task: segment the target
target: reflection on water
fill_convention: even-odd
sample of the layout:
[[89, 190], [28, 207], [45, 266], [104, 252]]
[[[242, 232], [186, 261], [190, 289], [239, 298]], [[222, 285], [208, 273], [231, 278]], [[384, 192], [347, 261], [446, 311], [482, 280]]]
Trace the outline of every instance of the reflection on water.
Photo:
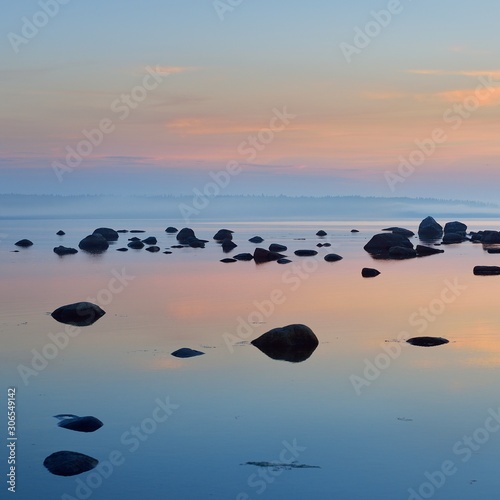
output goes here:
[[[164, 221], [36, 221], [2, 221], [0, 255], [0, 332], [2, 344], [0, 369], [5, 391], [10, 385], [18, 388], [18, 499], [50, 500], [61, 498], [122, 499], [128, 498], [225, 499], [249, 498], [324, 499], [405, 499], [427, 479], [424, 473], [439, 470], [445, 460], [453, 461], [457, 469], [435, 493], [435, 498], [494, 498], [497, 490], [500, 433], [491, 432], [466, 461], [453, 447], [465, 435], [472, 435], [500, 405], [500, 319], [497, 306], [500, 278], [473, 276], [474, 265], [498, 265], [498, 257], [469, 242], [443, 247], [446, 253], [407, 261], [375, 261], [362, 248], [381, 227], [399, 225], [415, 231], [418, 225], [395, 221], [334, 223], [195, 224], [196, 237], [207, 240], [206, 248], [176, 248], [176, 234], [166, 234]], [[285, 363], [264, 355], [249, 343], [272, 328], [296, 323], [307, 324], [321, 343], [305, 363]], [[116, 252], [131, 236], [122, 233], [114, 246], [98, 256], [82, 253], [60, 257], [51, 250], [60, 244], [77, 248], [79, 240], [99, 226], [145, 228], [144, 238], [156, 235], [161, 251], [171, 247], [172, 254], [138, 251]], [[74, 477], [54, 477], [42, 466], [46, 457], [61, 450], [73, 450], [99, 460], [99, 467]], [[291, 264], [239, 262], [227, 266], [218, 261], [228, 254], [251, 252], [257, 245], [247, 240], [257, 234], [264, 238], [261, 248], [275, 242], [286, 245]], [[96, 303], [107, 312], [92, 326], [79, 327], [57, 323], [49, 314], [59, 306], [83, 301]], [[95, 433], [68, 432], [55, 426], [53, 415], [95, 415], [106, 424]], [[237, 248], [226, 254], [211, 237], [223, 226], [233, 230]], [[427, 349], [407, 345], [403, 340], [420, 336], [448, 338], [449, 344]], [[317, 465], [318, 469], [250, 467], [240, 464], [284, 462]], [[188, 359], [172, 357], [171, 352], [186, 347], [206, 354]], [[382, 273], [372, 281], [361, 278], [362, 267], [375, 267]], [[35, 245], [13, 254], [14, 242], [28, 237]], [[317, 249], [318, 257], [295, 258], [294, 250]], [[468, 222], [471, 230], [493, 227], [491, 222]], [[322, 259], [331, 252], [344, 258], [330, 264]], [[321, 228], [329, 234], [320, 239], [315, 234]], [[316, 247], [319, 241], [331, 243], [332, 247]], [[54, 235], [61, 228], [66, 236]]]

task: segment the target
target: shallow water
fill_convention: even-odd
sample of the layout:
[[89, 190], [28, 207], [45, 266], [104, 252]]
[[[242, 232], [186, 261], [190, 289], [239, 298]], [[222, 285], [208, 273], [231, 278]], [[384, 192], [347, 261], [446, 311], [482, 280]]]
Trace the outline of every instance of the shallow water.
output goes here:
[[[80, 253], [59, 258], [51, 249], [60, 244], [77, 247], [78, 241], [99, 226], [147, 230], [138, 237], [157, 236], [162, 251], [177, 241], [163, 231], [172, 221], [7, 221], [0, 221], [0, 360], [5, 406], [8, 387], [17, 387], [17, 498], [46, 500], [78, 498], [105, 499], [165, 498], [180, 499], [401, 499], [414, 498], [471, 499], [496, 497], [499, 485], [500, 437], [494, 417], [500, 410], [500, 320], [498, 304], [500, 277], [475, 277], [472, 272], [474, 265], [499, 265], [500, 255], [488, 255], [479, 244], [446, 245], [444, 254], [405, 261], [374, 261], [362, 248], [372, 235], [390, 224], [416, 229], [416, 223], [394, 221], [333, 223], [193, 223], [197, 236], [211, 241], [205, 249], [173, 249], [171, 255], [141, 251], [115, 252], [134, 234], [126, 234], [101, 256]], [[248, 343], [268, 329], [293, 323], [308, 324], [321, 342], [309, 359], [297, 364], [272, 360]], [[236, 254], [275, 242], [287, 245], [293, 264], [219, 263], [226, 255], [211, 238], [222, 226], [235, 230]], [[47, 315], [61, 305], [86, 300], [97, 303], [108, 313], [92, 326], [70, 331]], [[98, 459], [102, 467], [75, 477], [52, 476], [42, 465], [46, 456], [61, 450], [77, 451]], [[78, 433], [57, 427], [56, 414], [94, 415], [105, 425], [94, 433]], [[433, 348], [412, 347], [401, 340], [420, 335], [449, 338], [450, 344]], [[294, 257], [296, 248], [315, 248], [317, 242], [331, 242], [331, 248], [319, 248], [319, 259]], [[183, 346], [203, 351], [205, 355], [188, 359], [174, 358], [170, 353]], [[259, 467], [245, 462], [276, 462], [285, 463], [318, 467]], [[470, 230], [499, 229], [490, 221], [467, 221]], [[382, 274], [372, 279], [361, 278], [361, 267], [376, 267]], [[11, 254], [20, 238], [31, 238], [35, 246]], [[327, 264], [322, 256], [338, 252], [344, 260]], [[266, 241], [258, 246], [247, 240], [260, 234]], [[7, 422], [2, 411], [1, 432], [7, 437]], [[318, 228], [328, 231], [325, 239], [314, 236]], [[7, 472], [7, 448], [2, 469]], [[66, 236], [54, 235], [61, 228]]]

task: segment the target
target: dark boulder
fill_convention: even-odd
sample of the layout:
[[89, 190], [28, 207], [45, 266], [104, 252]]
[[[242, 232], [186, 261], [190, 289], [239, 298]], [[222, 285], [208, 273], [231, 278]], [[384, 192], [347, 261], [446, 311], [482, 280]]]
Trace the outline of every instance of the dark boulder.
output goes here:
[[496, 275], [500, 275], [500, 267], [498, 266], [475, 266], [473, 270], [473, 274], [475, 275], [484, 276]]
[[168, 254], [166, 255], [171, 254], [173, 253], [170, 251], [164, 251], [163, 254]]
[[147, 245], [156, 245], [157, 243], [157, 238], [153, 236], [151, 236], [147, 238], [142, 240], [143, 243]]
[[27, 239], [23, 239], [16, 242], [15, 245], [16, 246], [20, 247], [25, 248], [29, 247], [33, 245], [33, 242]]
[[130, 232], [126, 229], [119, 229], [121, 230], [116, 230], [117, 233], [126, 233]]
[[277, 261], [285, 256], [277, 252], [271, 252], [268, 250], [259, 247], [254, 250], [254, 259], [257, 264], [273, 261]]
[[80, 453], [69, 451], [59, 451], [50, 455], [44, 460], [43, 464], [52, 474], [60, 476], [72, 476], [92, 470], [98, 465], [99, 461], [92, 457]]
[[234, 259], [241, 261], [250, 261], [254, 258], [252, 254], [248, 253], [243, 253], [233, 256]]
[[487, 230], [480, 232], [481, 236], [481, 243], [486, 244], [496, 244], [500, 243], [500, 232], [498, 231], [490, 230]]
[[323, 243], [323, 247], [331, 247], [331, 243]]
[[303, 257], [314, 256], [318, 254], [319, 253], [315, 250], [311, 250], [306, 249], [302, 250], [297, 250], [293, 253], [297, 256]]
[[98, 305], [88, 302], [79, 302], [77, 303], [69, 304], [58, 308], [50, 314], [57, 321], [66, 324], [77, 326], [88, 326], [93, 324], [104, 315], [107, 314]]
[[447, 222], [445, 225], [444, 229], [444, 233], [461, 233], [465, 234], [467, 230], [467, 225], [461, 222], [457, 221], [452, 221], [454, 222]]
[[405, 228], [397, 227], [391, 227], [387, 228], [381, 230], [383, 231], [389, 231], [395, 234], [399, 234], [408, 238], [414, 236], [415, 234], [414, 232]]
[[407, 340], [406, 342], [414, 346], [429, 347], [437, 346], [449, 343], [447, 339], [439, 337], [415, 337]]
[[168, 234], [173, 234], [178, 232], [178, 229], [174, 227], [170, 226], [166, 228], [165, 232], [170, 233]]
[[417, 255], [418, 257], [439, 254], [444, 253], [444, 250], [439, 249], [422, 245], [417, 245], [416, 248]]
[[188, 244], [187, 241], [190, 238], [196, 238], [194, 231], [190, 228], [183, 228], [177, 233], [176, 238], [181, 244]]
[[415, 249], [406, 247], [399, 246], [395, 246], [390, 248], [388, 254], [389, 258], [394, 259], [409, 259], [417, 257], [417, 253]]
[[67, 429], [75, 431], [88, 433], [89, 432], [93, 432], [97, 430], [103, 426], [103, 424], [100, 420], [95, 417], [91, 416], [87, 416], [81, 417], [75, 415], [69, 414], [63, 414], [59, 415], [55, 415], [55, 418], [59, 419], [58, 426]]
[[237, 260], [233, 258], [223, 258], [225, 259], [221, 259], [220, 262], [225, 263], [232, 263], [237, 262]]
[[335, 262], [339, 261], [343, 259], [343, 257], [337, 254], [329, 254], [325, 256], [324, 259], [327, 262]]
[[125, 248], [124, 247], [116, 249], [116, 251], [123, 252], [127, 252], [128, 250], [128, 248]]
[[256, 243], [258, 244], [263, 242], [265, 240], [261, 237], [259, 236], [255, 236], [251, 238], [250, 237], [249, 242]]
[[56, 233], [56, 235], [61, 236], [65, 235], [66, 233], [64, 231], [60, 230]]
[[128, 241], [141, 241], [141, 239], [137, 237], [131, 237], [133, 238], [129, 238]]
[[402, 247], [404, 248], [413, 249], [413, 245], [408, 238], [402, 235], [393, 233], [380, 233], [373, 236], [368, 243], [364, 246], [364, 250], [373, 255], [389, 257], [389, 250], [393, 247]]
[[276, 261], [278, 264], [282, 264], [282, 265], [291, 263], [292, 261], [286, 258], [281, 258]]
[[462, 233], [456, 233], [450, 232], [444, 234], [442, 241], [443, 244], [455, 244], [464, 242], [466, 239], [465, 235]]
[[274, 252], [282, 252], [287, 251], [288, 248], [285, 245], [274, 243], [269, 246], [269, 251]]
[[323, 230], [319, 230], [316, 234], [317, 236], [322, 237], [327, 236], [327, 233]]
[[351, 233], [359, 233], [359, 230], [355, 229], [353, 229], [352, 228]]
[[222, 241], [228, 239], [228, 240], [232, 240], [233, 236], [232, 237], [233, 231], [226, 229], [221, 229], [214, 235], [213, 239], [217, 241]]
[[156, 253], [160, 251], [161, 250], [159, 246], [152, 245], [154, 246], [148, 246], [145, 250], [152, 253]]
[[310, 328], [301, 324], [294, 324], [270, 330], [251, 342], [252, 344], [272, 359], [293, 362], [301, 362], [309, 358], [319, 344], [318, 338]]
[[139, 250], [144, 248], [145, 247], [144, 243], [141, 242], [143, 241], [131, 241], [127, 246], [132, 249], [136, 249]]
[[238, 246], [231, 240], [233, 239], [224, 239], [222, 242], [222, 246], [223, 252], [228, 253]]
[[130, 230], [130, 233], [144, 233], [147, 231], [143, 230]]
[[489, 254], [500, 254], [500, 249], [499, 247], [495, 247], [493, 248], [488, 248], [487, 251]]
[[361, 273], [363, 278], [370, 278], [378, 276], [380, 273], [381, 272], [376, 269], [370, 268], [363, 268]]
[[119, 234], [114, 230], [110, 228], [99, 228], [95, 230], [94, 230], [93, 234], [99, 234], [105, 238], [108, 242], [111, 241], [117, 241], [119, 237]]
[[171, 355], [180, 358], [189, 358], [202, 355], [206, 353], [200, 351], [188, 348], [181, 348], [171, 353]]
[[418, 234], [421, 239], [437, 239], [442, 237], [443, 233], [443, 229], [441, 225], [432, 217], [428, 216], [419, 224]]
[[187, 245], [192, 248], [205, 248], [205, 243], [207, 243], [207, 240], [201, 240], [194, 236], [190, 237], [188, 237], [186, 241]]
[[54, 253], [61, 256], [66, 255], [74, 254], [78, 253], [78, 249], [62, 246], [58, 246], [53, 249]]
[[105, 251], [109, 248], [109, 244], [107, 240], [102, 235], [98, 234], [94, 234], [86, 237], [79, 242], [79, 247], [80, 249], [90, 253], [100, 253]]
[[321, 248], [323, 247], [323, 244], [322, 243], [318, 243], [317, 245], [316, 243], [316, 247]]

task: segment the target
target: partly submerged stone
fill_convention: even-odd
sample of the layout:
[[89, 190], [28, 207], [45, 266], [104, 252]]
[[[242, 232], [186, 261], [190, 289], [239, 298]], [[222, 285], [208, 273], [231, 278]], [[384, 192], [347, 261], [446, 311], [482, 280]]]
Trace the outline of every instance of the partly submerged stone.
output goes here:
[[61, 236], [65, 235], [66, 233], [62, 230], [58, 230], [60, 231], [57, 231], [56, 235]]
[[303, 249], [299, 250], [297, 250], [293, 253], [297, 256], [303, 257], [314, 256], [318, 254], [319, 253], [315, 250]]
[[418, 234], [421, 239], [437, 239], [442, 237], [443, 233], [443, 228], [433, 217], [429, 216], [424, 219], [421, 222], [418, 229]]
[[266, 262], [276, 261], [286, 256], [282, 254], [277, 252], [271, 252], [268, 250], [259, 247], [254, 250], [254, 254], [253, 254], [255, 262], [258, 264]]
[[318, 338], [310, 328], [302, 324], [292, 324], [286, 326], [272, 329], [251, 342], [252, 344], [272, 359], [293, 362], [301, 362], [309, 358], [319, 344]]
[[220, 262], [225, 263], [232, 263], [237, 262], [237, 259], [231, 258], [223, 258], [225, 259], [221, 259]]
[[237, 260], [244, 261], [250, 261], [254, 258], [252, 254], [248, 253], [239, 253], [241, 254], [234, 255], [233, 258]]
[[80, 453], [69, 451], [59, 451], [50, 455], [44, 460], [43, 464], [52, 474], [62, 476], [72, 476], [92, 470], [98, 465], [99, 461], [92, 457]]
[[156, 245], [157, 243], [157, 238], [153, 236], [151, 236], [147, 238], [142, 240], [143, 243], [147, 245]]
[[235, 244], [232, 240], [232, 239], [227, 238], [222, 241], [222, 246], [223, 252], [228, 253], [238, 246]]
[[414, 232], [405, 228], [397, 227], [390, 227], [382, 229], [382, 231], [389, 231], [395, 234], [399, 234], [408, 238], [414, 236], [415, 234]]
[[380, 273], [381, 272], [376, 269], [372, 268], [363, 268], [362, 271], [362, 277], [366, 278], [370, 278], [378, 276]]
[[103, 422], [95, 417], [91, 416], [85, 416], [81, 417], [71, 414], [61, 414], [53, 416], [58, 419], [59, 419], [58, 426], [67, 429], [80, 432], [93, 432], [97, 430], [103, 426]]
[[364, 247], [364, 250], [373, 255], [389, 258], [389, 252], [392, 247], [402, 247], [410, 249], [413, 249], [413, 245], [407, 237], [396, 233], [380, 233], [375, 235], [374, 235]]
[[190, 358], [192, 357], [204, 355], [205, 353], [200, 351], [189, 348], [181, 348], [171, 353], [171, 355], [180, 358]]
[[222, 241], [227, 239], [232, 240], [233, 236], [232, 237], [233, 231], [226, 229], [221, 229], [214, 235], [213, 239], [217, 241]]
[[319, 230], [316, 234], [317, 236], [322, 237], [327, 236], [327, 233], [323, 230]]
[[493, 275], [500, 275], [500, 267], [498, 266], [475, 266], [473, 270], [473, 274], [476, 275], [486, 276]]
[[429, 337], [423, 336], [425, 337], [416, 337], [408, 339], [406, 342], [412, 345], [418, 346], [427, 347], [437, 346], [449, 343], [449, 340], [439, 337]]
[[335, 262], [339, 261], [343, 259], [343, 257], [337, 254], [327, 254], [324, 258], [325, 261], [328, 262]]
[[97, 305], [89, 302], [79, 302], [60, 307], [51, 313], [51, 315], [55, 320], [65, 324], [68, 324], [76, 326], [90, 326], [107, 313]]
[[256, 243], [258, 244], [263, 242], [265, 240], [261, 237], [259, 236], [255, 236], [251, 238], [250, 237], [249, 242]]
[[269, 250], [271, 252], [283, 252], [288, 250], [287, 246], [281, 244], [273, 243], [271, 245], [270, 243]]
[[66, 255], [74, 254], [78, 253], [78, 250], [74, 248], [62, 246], [63, 245], [56, 247], [53, 249], [54, 253], [61, 256]]
[[33, 245], [33, 243], [31, 240], [25, 239], [21, 239], [15, 243], [15, 246], [25, 248], [29, 247]]
[[79, 248], [90, 253], [100, 253], [107, 250], [109, 247], [108, 239], [97, 233], [88, 236], [82, 239], [79, 244]]
[[94, 230], [93, 234], [99, 234], [104, 237], [107, 241], [117, 241], [119, 237], [119, 234], [114, 229], [108, 228], [102, 227], [104, 228], [99, 228], [95, 230]]
[[422, 245], [417, 245], [416, 248], [417, 255], [418, 257], [439, 254], [444, 253], [444, 250], [439, 249]]

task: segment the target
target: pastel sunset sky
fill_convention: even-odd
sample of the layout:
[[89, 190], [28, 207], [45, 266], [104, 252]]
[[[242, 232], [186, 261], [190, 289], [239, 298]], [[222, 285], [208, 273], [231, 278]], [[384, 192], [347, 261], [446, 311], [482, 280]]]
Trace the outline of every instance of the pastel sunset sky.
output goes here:
[[[126, 0], [24, 0], [4, 3], [0, 20], [1, 45], [0, 192], [72, 194], [88, 193], [188, 194], [210, 181], [209, 172], [218, 172], [234, 161], [241, 168], [223, 194], [246, 194], [420, 196], [497, 201], [497, 187], [500, 180], [500, 29], [500, 1], [469, 2], [417, 0], [302, 1], [236, 0], [151, 0], [144, 3]], [[68, 150], [84, 152], [78, 162], [67, 163]], [[412, 164], [411, 172], [399, 168], [403, 159]], [[85, 130], [95, 143], [89, 149]], [[53, 165], [63, 166], [58, 177]]]

